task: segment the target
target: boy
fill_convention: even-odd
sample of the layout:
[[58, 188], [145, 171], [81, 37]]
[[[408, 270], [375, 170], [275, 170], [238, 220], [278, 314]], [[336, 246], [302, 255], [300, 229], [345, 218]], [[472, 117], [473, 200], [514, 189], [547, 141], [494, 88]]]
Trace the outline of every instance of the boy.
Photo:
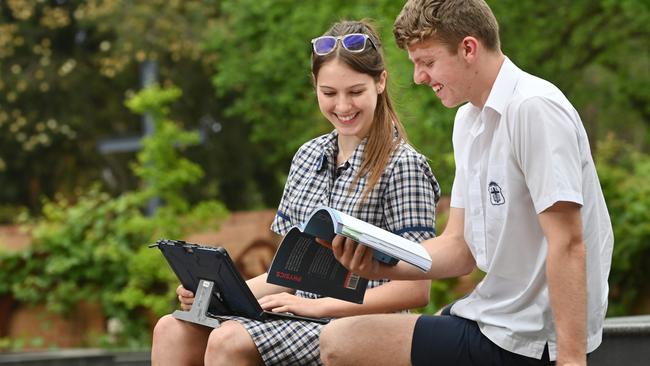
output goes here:
[[606, 311], [613, 238], [611, 224], [590, 151], [586, 133], [576, 110], [555, 86], [520, 70], [501, 52], [497, 20], [484, 0], [409, 0], [395, 21], [394, 32], [398, 45], [407, 51], [414, 66], [414, 83], [429, 85], [444, 105], [450, 108], [466, 103], [456, 113], [453, 136], [456, 173], [451, 195], [451, 212], [443, 235], [423, 242], [434, 262], [426, 274], [402, 262], [392, 268], [372, 260], [372, 250], [338, 236], [333, 244], [336, 257], [347, 267], [367, 278], [415, 279], [455, 277], [469, 273], [477, 266], [486, 276], [470, 294], [445, 308], [440, 316], [396, 315], [373, 315], [336, 320], [321, 332], [321, 357], [326, 364], [447, 365], [544, 365], [556, 360], [558, 365], [586, 365], [586, 355], [598, 347], [602, 337], [602, 326]]

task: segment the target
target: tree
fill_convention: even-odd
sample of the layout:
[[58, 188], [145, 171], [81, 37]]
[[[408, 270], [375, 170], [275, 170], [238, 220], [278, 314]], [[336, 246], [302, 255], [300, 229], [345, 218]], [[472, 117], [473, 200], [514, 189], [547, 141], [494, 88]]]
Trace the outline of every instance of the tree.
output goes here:
[[638, 0], [613, 1], [609, 0], [579, 0], [568, 2], [539, 2], [506, 0], [490, 2], [500, 22], [501, 35], [505, 52], [527, 71], [553, 82], [568, 96], [580, 113], [588, 131], [593, 150], [597, 149], [597, 141], [605, 138], [611, 130], [637, 148], [647, 151], [650, 144], [650, 130], [647, 125], [650, 120], [650, 50], [647, 46], [647, 41], [650, 37], [650, 2]]
[[[96, 144], [99, 139], [116, 135], [139, 133], [140, 121], [122, 105], [122, 99], [139, 87], [138, 64], [145, 60], [156, 60], [160, 66], [161, 82], [167, 85], [172, 83], [186, 89], [186, 96], [173, 111], [183, 121], [193, 122], [213, 111], [214, 93], [209, 81], [214, 54], [204, 51], [201, 46], [203, 30], [216, 15], [216, 0], [163, 1], [75, 0], [41, 1], [11, 0], [0, 2], [0, 72], [3, 76], [0, 82], [0, 184], [3, 188], [0, 201], [29, 205], [36, 211], [42, 194], [52, 197], [56, 191], [73, 196], [75, 187], [88, 185], [101, 177], [103, 167], [111, 166], [119, 175], [129, 175], [126, 161], [134, 155], [105, 158], [98, 154]], [[137, 180], [122, 178], [117, 191], [129, 189]]]

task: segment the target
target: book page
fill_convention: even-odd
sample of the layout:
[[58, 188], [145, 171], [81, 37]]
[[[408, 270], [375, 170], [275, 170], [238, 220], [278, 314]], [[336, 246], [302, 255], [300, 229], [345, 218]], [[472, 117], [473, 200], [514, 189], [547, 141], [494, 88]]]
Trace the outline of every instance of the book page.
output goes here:
[[345, 214], [339, 212], [339, 216], [342, 226], [340, 234], [365, 244], [384, 253], [397, 257], [399, 259], [404, 260], [421, 268], [428, 270], [431, 260], [429, 255], [425, 248], [421, 245], [410, 241], [400, 236]]

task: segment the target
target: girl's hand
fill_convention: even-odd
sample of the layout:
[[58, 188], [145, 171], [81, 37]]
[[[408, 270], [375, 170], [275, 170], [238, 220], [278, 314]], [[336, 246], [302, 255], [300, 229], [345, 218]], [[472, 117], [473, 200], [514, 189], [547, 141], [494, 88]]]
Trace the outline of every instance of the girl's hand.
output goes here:
[[322, 307], [320, 299], [312, 299], [300, 297], [284, 292], [282, 293], [274, 294], [265, 296], [259, 299], [259, 303], [264, 310], [276, 312], [287, 312], [298, 315], [317, 318], [327, 317], [328, 315]]
[[182, 310], [189, 311], [191, 308], [194, 301], [194, 294], [190, 291], [186, 289], [181, 285], [179, 285], [176, 290], [181, 307]]

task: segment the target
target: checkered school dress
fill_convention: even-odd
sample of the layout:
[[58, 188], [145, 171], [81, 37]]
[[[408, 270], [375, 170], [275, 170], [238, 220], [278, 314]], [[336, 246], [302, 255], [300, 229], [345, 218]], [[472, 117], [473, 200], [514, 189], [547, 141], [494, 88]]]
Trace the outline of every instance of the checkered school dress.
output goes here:
[[[366, 139], [359, 145], [349, 160], [341, 167], [336, 166], [338, 132], [335, 130], [329, 134], [321, 136], [304, 144], [294, 156], [279, 208], [271, 228], [280, 235], [285, 235], [292, 226], [302, 223], [317, 206], [326, 205], [419, 243], [435, 235], [435, 206], [439, 197], [439, 186], [424, 156], [418, 153], [408, 144], [402, 143], [393, 154], [383, 174], [363, 204], [358, 206], [367, 179], [363, 176], [351, 192], [349, 189], [361, 164]], [[322, 325], [312, 322], [289, 320], [274, 320], [263, 322], [235, 316], [219, 317], [238, 321], [249, 331], [266, 365], [320, 365], [319, 336]], [[296, 296], [315, 298], [319, 295], [297, 290]], [[369, 282], [368, 288], [379, 286], [389, 280], [374, 280]]]

